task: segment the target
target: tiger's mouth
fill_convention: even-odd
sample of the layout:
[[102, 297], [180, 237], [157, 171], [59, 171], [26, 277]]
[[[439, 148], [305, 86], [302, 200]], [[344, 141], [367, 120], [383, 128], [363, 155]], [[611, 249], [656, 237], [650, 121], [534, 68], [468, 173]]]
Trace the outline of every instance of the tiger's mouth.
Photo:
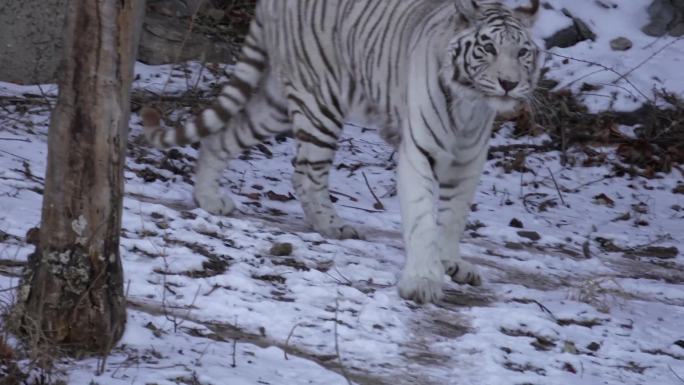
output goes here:
[[523, 102], [523, 98], [516, 97], [509, 95], [491, 95], [487, 97], [488, 105], [493, 109], [499, 114], [504, 113], [509, 113], [515, 111]]

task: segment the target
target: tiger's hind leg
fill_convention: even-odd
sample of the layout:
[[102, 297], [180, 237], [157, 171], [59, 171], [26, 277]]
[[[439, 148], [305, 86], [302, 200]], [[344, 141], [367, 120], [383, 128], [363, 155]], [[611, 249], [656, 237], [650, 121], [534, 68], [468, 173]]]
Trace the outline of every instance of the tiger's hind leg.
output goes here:
[[234, 210], [235, 205], [231, 198], [221, 192], [219, 180], [230, 159], [268, 138], [292, 129], [291, 121], [279, 86], [273, 76], [267, 76], [261, 87], [250, 99], [244, 110], [233, 117], [223, 131], [207, 137], [202, 140], [198, 163], [194, 192], [194, 197], [200, 207], [210, 213], [220, 215], [226, 215]]
[[359, 239], [360, 235], [357, 230], [343, 221], [337, 213], [330, 198], [329, 185], [329, 175], [343, 125], [342, 117], [325, 107], [320, 105], [309, 95], [288, 94], [295, 137], [297, 141], [297, 153], [295, 161], [295, 168], [292, 180], [295, 191], [300, 201], [307, 220], [311, 223], [316, 231], [329, 238], [342, 239]]

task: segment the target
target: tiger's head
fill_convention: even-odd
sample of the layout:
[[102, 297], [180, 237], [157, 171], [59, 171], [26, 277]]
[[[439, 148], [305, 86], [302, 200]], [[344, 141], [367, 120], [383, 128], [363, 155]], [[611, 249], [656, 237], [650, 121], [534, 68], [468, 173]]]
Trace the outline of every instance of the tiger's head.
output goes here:
[[520, 7], [512, 10], [497, 2], [489, 0], [456, 0], [458, 34], [451, 40], [448, 51], [448, 55], [442, 76], [460, 92], [468, 90], [484, 97], [493, 110], [499, 113], [510, 112], [529, 99], [537, 84], [540, 72], [539, 49], [531, 37], [527, 29], [534, 21], [539, 9], [539, 0], [532, 0], [529, 8]]

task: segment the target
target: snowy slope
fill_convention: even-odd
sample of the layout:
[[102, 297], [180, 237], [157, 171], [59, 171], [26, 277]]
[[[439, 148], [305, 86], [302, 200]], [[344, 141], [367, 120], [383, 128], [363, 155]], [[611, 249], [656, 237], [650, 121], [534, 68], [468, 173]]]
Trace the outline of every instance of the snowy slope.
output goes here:
[[[610, 384], [681, 384], [684, 371], [684, 257], [667, 255], [668, 247], [684, 248], [684, 195], [672, 192], [684, 178], [678, 171], [652, 179], [616, 177], [608, 166], [563, 168], [558, 152], [527, 153], [524, 174], [501, 166], [516, 156], [497, 152], [486, 166], [464, 239], [463, 254], [482, 268], [486, 282], [480, 289], [447, 283], [447, 296], [441, 304], [418, 306], [397, 297], [395, 284], [404, 260], [391, 149], [371, 130], [348, 126], [330, 183], [341, 216], [361, 228], [368, 240], [329, 241], [314, 233], [305, 222], [289, 181], [293, 148], [291, 139], [269, 144], [271, 158], [257, 149], [229, 164], [222, 185], [239, 203], [240, 213], [231, 218], [208, 215], [192, 202], [192, 179], [197, 150], [189, 148], [163, 153], [149, 148], [142, 139], [139, 118], [133, 116], [122, 235], [122, 250], [130, 309], [127, 334], [107, 362], [104, 373], [97, 375], [98, 360], [60, 363], [69, 384], [288, 384], [344, 384], [346, 375], [358, 384], [587, 385]], [[45, 168], [48, 110], [43, 106], [17, 104], [0, 110], [0, 299], [9, 299], [17, 270], [2, 261], [23, 261], [33, 249], [22, 240], [27, 230], [39, 224], [42, 182]], [[607, 64], [623, 74], [673, 39], [654, 40], [639, 32], [647, 1], [628, 0], [609, 12], [591, 2], [550, 0], [553, 10], [545, 10], [535, 31], [541, 39], [568, 22], [558, 11], [563, 6], [592, 25], [600, 39], [552, 52]], [[641, 89], [651, 91], [655, 73], [667, 82], [668, 90], [681, 94], [684, 88], [675, 60], [684, 48], [684, 42], [676, 42], [628, 77]], [[195, 85], [195, 79], [185, 80], [183, 68], [138, 66], [136, 89], [177, 94]], [[573, 60], [564, 65], [558, 57], [550, 59], [551, 76], [577, 91], [582, 82], [610, 83], [616, 74], [602, 70], [580, 81], [573, 81], [598, 69]], [[543, 142], [546, 138], [513, 138], [511, 126], [504, 126], [492, 141], [494, 146]], [[615, 36], [628, 36], [636, 45], [629, 55], [613, 53], [607, 43]], [[0, 95], [17, 96], [54, 91], [0, 84]], [[619, 91], [614, 108], [635, 106], [622, 88], [605, 86]], [[294, 246], [291, 255], [273, 256], [273, 246], [286, 242]], [[219, 78], [212, 71], [202, 71], [201, 86], [207, 88]], [[603, 98], [586, 95], [586, 101], [597, 109], [608, 107]], [[366, 180], [385, 208], [377, 210]], [[612, 159], [612, 148], [595, 148]], [[196, 77], [201, 67], [192, 63], [190, 70]], [[509, 226], [514, 218], [525, 228]], [[571, 152], [578, 160], [587, 155]]]
[[[684, 63], [684, 39], [670, 37], [654, 38], [639, 31], [650, 21], [646, 10], [651, 0], [609, 0], [602, 2], [612, 7], [607, 8], [599, 5], [597, 1], [583, 0], [549, 0], [544, 2], [552, 8], [542, 10], [533, 32], [540, 38], [547, 38], [560, 29], [572, 24], [572, 20], [562, 13], [563, 9], [585, 22], [596, 35], [595, 41], [588, 40], [566, 49], [553, 48], [548, 53], [546, 66], [550, 68], [549, 77], [560, 81], [559, 88], [569, 88], [581, 96], [587, 106], [594, 111], [610, 109], [624, 111], [630, 111], [638, 108], [645, 102], [663, 103], [655, 91], [666, 89], [680, 96], [684, 95], [684, 78], [681, 74], [681, 67]], [[634, 44], [630, 50], [623, 52], [610, 50], [610, 41], [620, 37], [627, 37]], [[584, 83], [600, 87], [600, 90], [581, 90]]]

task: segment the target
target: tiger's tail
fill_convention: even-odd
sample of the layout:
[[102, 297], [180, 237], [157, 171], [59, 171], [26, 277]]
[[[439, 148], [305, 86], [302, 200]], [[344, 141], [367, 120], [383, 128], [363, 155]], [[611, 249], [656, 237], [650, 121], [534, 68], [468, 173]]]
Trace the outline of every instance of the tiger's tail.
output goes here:
[[228, 82], [222, 89], [215, 102], [196, 116], [194, 120], [172, 128], [163, 127], [161, 121], [161, 114], [155, 109], [145, 106], [141, 111], [145, 136], [154, 147], [164, 149], [174, 146], [181, 146], [198, 142], [203, 138], [222, 131], [226, 126], [230, 119], [244, 109], [251, 96], [260, 83], [268, 64], [268, 56], [262, 45], [263, 28], [257, 14], [250, 25], [250, 29], [233, 72]]

